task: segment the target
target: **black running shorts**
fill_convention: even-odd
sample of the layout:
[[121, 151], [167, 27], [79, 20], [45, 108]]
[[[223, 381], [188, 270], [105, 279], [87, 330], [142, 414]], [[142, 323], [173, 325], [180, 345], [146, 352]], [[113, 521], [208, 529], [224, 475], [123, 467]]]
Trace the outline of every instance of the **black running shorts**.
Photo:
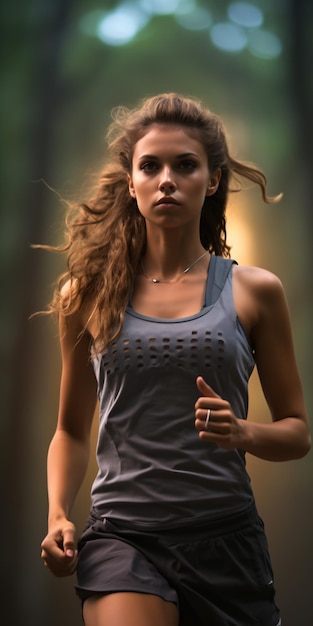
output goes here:
[[273, 575], [263, 523], [254, 507], [248, 511], [214, 522], [195, 524], [188, 527], [154, 531], [132, 529], [115, 521], [101, 519], [96, 512], [92, 513], [79, 542], [79, 553], [76, 590], [82, 601], [94, 594], [104, 595], [114, 592], [136, 592], [154, 594], [177, 605], [180, 617], [179, 626], [280, 626], [279, 610], [276, 605]]

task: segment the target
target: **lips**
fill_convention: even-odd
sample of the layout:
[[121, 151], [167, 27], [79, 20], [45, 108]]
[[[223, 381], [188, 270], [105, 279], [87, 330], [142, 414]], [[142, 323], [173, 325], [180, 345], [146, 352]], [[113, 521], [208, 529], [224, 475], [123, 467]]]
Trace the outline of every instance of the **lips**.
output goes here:
[[156, 206], [167, 204], [177, 205], [179, 204], [176, 199], [170, 196], [164, 196], [166, 197], [162, 197], [156, 204]]

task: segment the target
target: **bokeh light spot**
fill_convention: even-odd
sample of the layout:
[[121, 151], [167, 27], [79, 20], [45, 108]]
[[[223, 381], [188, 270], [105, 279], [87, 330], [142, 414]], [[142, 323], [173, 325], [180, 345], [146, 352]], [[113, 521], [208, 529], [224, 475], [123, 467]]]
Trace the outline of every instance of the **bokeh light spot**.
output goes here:
[[133, 39], [141, 28], [143, 28], [149, 19], [140, 9], [133, 4], [125, 3], [116, 8], [116, 10], [108, 14], [98, 23], [97, 34], [102, 41], [110, 45], [122, 45], [127, 43]]
[[197, 9], [197, 7], [196, 0], [180, 0], [177, 7], [176, 12], [175, 10], [176, 15], [178, 15], [189, 14]]
[[249, 36], [248, 47], [249, 50], [254, 56], [265, 59], [273, 59], [277, 57], [281, 54], [282, 50], [282, 45], [280, 40], [278, 36], [271, 32], [266, 30], [258, 30], [251, 32]]
[[263, 22], [263, 14], [260, 8], [253, 5], [249, 3], [243, 2], [236, 2], [231, 4], [228, 9], [228, 15], [231, 20], [235, 23], [241, 26], [249, 28], [255, 28], [261, 26]]
[[177, 8], [179, 4], [179, 0], [140, 0], [140, 5], [145, 12], [149, 14], [165, 15], [174, 13]]
[[225, 51], [230, 52], [239, 52], [244, 49], [247, 44], [247, 37], [243, 29], [236, 25], [228, 22], [221, 22], [214, 25], [211, 29], [210, 33], [211, 39], [214, 45], [219, 48]]
[[210, 13], [207, 9], [199, 7], [190, 12], [186, 12], [182, 13], [177, 12], [175, 18], [179, 25], [186, 29], [195, 31], [200, 30], [205, 30], [210, 26], [212, 22], [212, 18]]

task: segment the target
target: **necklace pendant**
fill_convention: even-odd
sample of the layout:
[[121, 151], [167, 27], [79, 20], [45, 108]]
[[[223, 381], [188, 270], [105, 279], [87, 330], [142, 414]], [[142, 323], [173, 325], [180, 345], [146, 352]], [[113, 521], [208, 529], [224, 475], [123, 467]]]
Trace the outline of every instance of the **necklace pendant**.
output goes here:
[[146, 275], [142, 261], [142, 259], [140, 262], [143, 275], [148, 279], [154, 284], [165, 283], [176, 283], [180, 277], [188, 273], [194, 265], [200, 261], [205, 255], [209, 254], [209, 250], [207, 250], [203, 253], [179, 274], [171, 280], [162, 280], [154, 278], [147, 274]]

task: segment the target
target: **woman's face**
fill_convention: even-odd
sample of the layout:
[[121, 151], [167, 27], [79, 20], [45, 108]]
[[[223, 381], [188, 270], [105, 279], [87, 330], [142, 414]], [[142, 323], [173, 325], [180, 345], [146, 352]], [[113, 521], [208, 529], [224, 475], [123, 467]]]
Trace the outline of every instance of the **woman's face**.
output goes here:
[[154, 124], [136, 144], [134, 149], [132, 165], [132, 172], [129, 178], [129, 191], [132, 197], [136, 199], [139, 210], [148, 223], [167, 228], [189, 225], [191, 221], [199, 223], [202, 208], [206, 196], [213, 195], [218, 187], [221, 172], [210, 173], [207, 156], [201, 143], [192, 135], [192, 131], [179, 125], [161, 124]]

